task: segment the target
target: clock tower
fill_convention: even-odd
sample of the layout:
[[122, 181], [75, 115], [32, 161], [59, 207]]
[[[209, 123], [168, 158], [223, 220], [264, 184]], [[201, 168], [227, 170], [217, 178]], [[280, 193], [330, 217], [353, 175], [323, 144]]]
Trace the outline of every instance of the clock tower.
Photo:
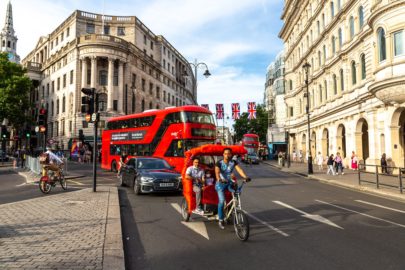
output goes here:
[[10, 1], [9, 0], [7, 7], [7, 11], [5, 19], [5, 24], [0, 34], [0, 38], [1, 52], [7, 52], [8, 54], [9, 60], [12, 62], [18, 63], [20, 62], [20, 58], [17, 54], [16, 50], [17, 46], [17, 38], [14, 31], [13, 26], [12, 6]]

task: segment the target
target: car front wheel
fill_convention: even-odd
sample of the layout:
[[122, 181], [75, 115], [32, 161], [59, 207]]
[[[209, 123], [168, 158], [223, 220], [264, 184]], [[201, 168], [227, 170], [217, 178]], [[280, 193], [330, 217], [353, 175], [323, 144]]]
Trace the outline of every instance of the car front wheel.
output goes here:
[[141, 188], [141, 186], [137, 184], [137, 182], [138, 181], [134, 180], [134, 191], [136, 195], [140, 195], [142, 193]]

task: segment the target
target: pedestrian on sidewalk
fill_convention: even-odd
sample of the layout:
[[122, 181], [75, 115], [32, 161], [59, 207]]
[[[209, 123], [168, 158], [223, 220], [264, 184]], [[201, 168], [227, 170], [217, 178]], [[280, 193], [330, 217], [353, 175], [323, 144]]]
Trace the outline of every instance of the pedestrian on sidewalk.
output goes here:
[[339, 152], [336, 153], [335, 161], [336, 173], [338, 175], [340, 170], [341, 174], [342, 175], [344, 174], [343, 169], [343, 163], [342, 163], [343, 161], [341, 157]]
[[296, 162], [297, 160], [297, 154], [295, 150], [293, 150], [292, 157], [293, 157], [293, 161]]
[[319, 171], [322, 171], [323, 169], [324, 158], [321, 153], [322, 152], [318, 152], [318, 154], [316, 158], [318, 166]]
[[303, 162], [303, 157], [302, 150], [300, 150], [298, 156], [300, 164], [301, 163]]
[[282, 164], [282, 153], [280, 150], [278, 153], [278, 165], [281, 166]]
[[353, 170], [357, 170], [358, 168], [358, 159], [354, 151], [352, 151], [351, 162], [351, 169]]
[[327, 165], [328, 169], [326, 174], [329, 175], [329, 171], [332, 175], [335, 175], [334, 166], [334, 156], [335, 155], [331, 154], [328, 159], [327, 161]]
[[387, 162], [386, 155], [387, 154], [383, 153], [381, 159], [381, 163], [382, 173], [388, 174], [387, 166]]

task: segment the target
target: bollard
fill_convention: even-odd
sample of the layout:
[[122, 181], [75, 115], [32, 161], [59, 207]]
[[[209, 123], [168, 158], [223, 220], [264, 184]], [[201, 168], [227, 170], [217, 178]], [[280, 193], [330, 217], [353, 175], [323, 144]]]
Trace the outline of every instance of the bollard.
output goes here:
[[361, 171], [360, 166], [361, 166], [363, 165], [359, 164], [358, 169], [358, 184], [361, 185]]
[[378, 190], [379, 188], [379, 177], [378, 166], [376, 165], [375, 164], [376, 168], [376, 184]]
[[399, 177], [399, 185], [400, 193], [403, 194], [403, 190], [402, 179], [402, 170], [404, 170], [404, 168], [399, 168], [398, 179]]

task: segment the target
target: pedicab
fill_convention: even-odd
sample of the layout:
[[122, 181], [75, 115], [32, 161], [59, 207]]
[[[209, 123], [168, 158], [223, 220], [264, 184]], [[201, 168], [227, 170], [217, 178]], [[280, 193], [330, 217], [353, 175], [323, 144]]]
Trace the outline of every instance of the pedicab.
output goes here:
[[[217, 214], [218, 196], [215, 187], [215, 182], [219, 179], [215, 179], [215, 164], [219, 157], [223, 155], [224, 148], [231, 148], [233, 156], [241, 156], [247, 153], [243, 146], [233, 145], [217, 145], [209, 144], [188, 150], [185, 154], [185, 163], [182, 172], [183, 195], [184, 197], [181, 206], [181, 213], [184, 221], [189, 222], [194, 209], [196, 208], [196, 198], [193, 189], [192, 181], [186, 179], [186, 171], [189, 166], [192, 166], [193, 160], [196, 157], [200, 159], [200, 166], [205, 172], [207, 185], [202, 188], [201, 200], [204, 210], [204, 215], [199, 215], [211, 220], [215, 219]], [[246, 241], [249, 236], [249, 221], [244, 211], [242, 210], [240, 194], [245, 181], [243, 181], [239, 186], [234, 176], [231, 187], [225, 191], [225, 200], [224, 213], [225, 217], [224, 221], [228, 224], [233, 223], [236, 235], [242, 241]], [[207, 178], [207, 174], [213, 177]]]

